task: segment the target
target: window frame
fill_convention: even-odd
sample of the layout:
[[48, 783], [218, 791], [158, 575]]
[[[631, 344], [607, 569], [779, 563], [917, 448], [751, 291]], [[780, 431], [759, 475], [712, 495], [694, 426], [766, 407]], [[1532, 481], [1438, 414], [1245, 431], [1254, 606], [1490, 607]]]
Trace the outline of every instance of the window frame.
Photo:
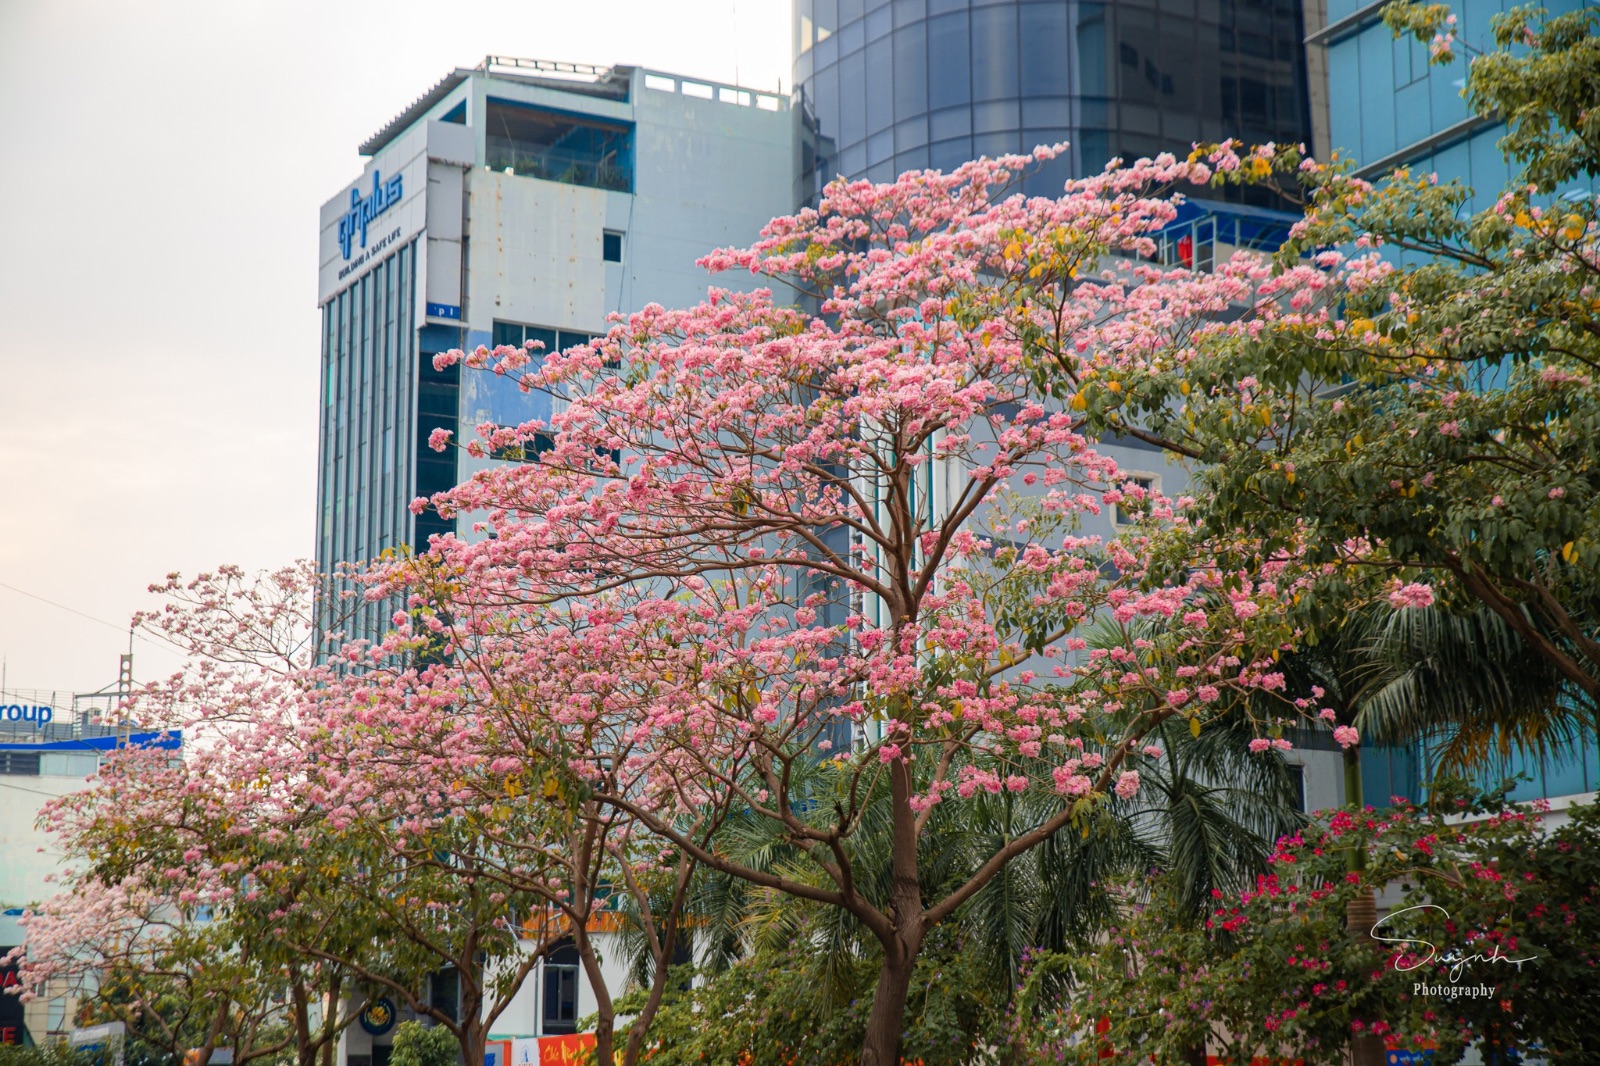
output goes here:
[[[1138, 470], [1120, 470], [1115, 486], [1120, 490], [1121, 486], [1130, 481], [1137, 483], [1149, 493], [1160, 494], [1162, 490], [1162, 476], [1159, 472]], [[1137, 523], [1125, 518], [1120, 504], [1113, 504], [1111, 518], [1112, 526], [1118, 530], [1133, 528]]]

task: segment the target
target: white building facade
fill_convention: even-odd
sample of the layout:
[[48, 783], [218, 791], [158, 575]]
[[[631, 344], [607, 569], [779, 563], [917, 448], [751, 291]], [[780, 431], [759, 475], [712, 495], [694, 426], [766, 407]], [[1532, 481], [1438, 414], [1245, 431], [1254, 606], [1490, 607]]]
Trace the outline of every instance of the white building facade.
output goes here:
[[[605, 331], [608, 315], [655, 303], [689, 307], [703, 298], [711, 279], [694, 261], [716, 247], [751, 243], [767, 221], [791, 208], [797, 141], [787, 98], [631, 67], [601, 68], [490, 56], [474, 68], [454, 70], [360, 147], [365, 169], [320, 210], [319, 302], [323, 314], [322, 373], [316, 556], [325, 569], [406, 546], [425, 550], [428, 536], [454, 527], [433, 512], [412, 516], [410, 500], [449, 488], [469, 474], [453, 449], [437, 454], [426, 443], [435, 428], [467, 440], [481, 421], [511, 424], [548, 415], [548, 397], [524, 394], [504, 379], [432, 368], [435, 352], [536, 339], [556, 351]], [[377, 604], [351, 630], [372, 635], [382, 628]], [[737, 288], [748, 278], [725, 278], [717, 284]]]

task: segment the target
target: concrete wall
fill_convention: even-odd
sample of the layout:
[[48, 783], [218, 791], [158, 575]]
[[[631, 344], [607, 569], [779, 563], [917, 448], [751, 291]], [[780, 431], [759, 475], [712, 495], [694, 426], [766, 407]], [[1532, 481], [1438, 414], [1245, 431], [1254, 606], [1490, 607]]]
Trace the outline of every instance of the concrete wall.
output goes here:
[[470, 329], [487, 333], [496, 319], [557, 328], [599, 331], [616, 298], [607, 292], [605, 263], [602, 258], [602, 234], [607, 227], [608, 199], [627, 200], [626, 194], [479, 169], [467, 174], [467, 222], [468, 236], [467, 313]]
[[[670, 76], [635, 73], [630, 105], [482, 78], [477, 97], [513, 99], [635, 123], [633, 195], [490, 171], [481, 165], [468, 176], [468, 326], [473, 332], [490, 330], [495, 318], [554, 328], [602, 331], [607, 314], [629, 312], [652, 302], [671, 307], [692, 305], [703, 298], [711, 279], [694, 261], [715, 248], [754, 242], [764, 224], [787, 207], [794, 166], [794, 143], [789, 112], [762, 109], [751, 92], [707, 84], [713, 100], [685, 95], [681, 87], [701, 84]], [[624, 234], [623, 262], [604, 263], [601, 240], [605, 229]], [[747, 275], [716, 279], [720, 286], [749, 289], [756, 283]]]

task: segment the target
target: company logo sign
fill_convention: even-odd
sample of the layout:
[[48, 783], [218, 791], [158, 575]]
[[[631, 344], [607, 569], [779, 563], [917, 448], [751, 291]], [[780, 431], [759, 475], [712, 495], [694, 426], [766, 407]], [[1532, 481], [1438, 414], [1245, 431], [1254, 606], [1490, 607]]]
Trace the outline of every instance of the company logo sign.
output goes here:
[[53, 707], [41, 705], [0, 705], [0, 718], [12, 722], [34, 722], [41, 726], [50, 722], [54, 717]]
[[394, 1027], [397, 1015], [394, 1003], [387, 997], [382, 997], [369, 1003], [359, 1016], [359, 1022], [363, 1030], [374, 1036], [384, 1035]]
[[379, 172], [373, 171], [371, 191], [364, 198], [359, 188], [351, 188], [349, 209], [338, 222], [338, 239], [343, 258], [347, 260], [351, 258], [355, 238], [359, 233], [360, 247], [366, 248], [369, 224], [391, 207], [398, 204], [402, 196], [402, 175], [395, 174], [384, 183]]

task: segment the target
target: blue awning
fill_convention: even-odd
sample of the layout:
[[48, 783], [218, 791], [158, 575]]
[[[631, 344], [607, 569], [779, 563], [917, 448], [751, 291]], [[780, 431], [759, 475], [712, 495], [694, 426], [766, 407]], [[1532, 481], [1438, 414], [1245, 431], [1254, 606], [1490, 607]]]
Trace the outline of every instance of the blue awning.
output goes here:
[[132, 733], [124, 741], [114, 735], [45, 742], [0, 743], [0, 751], [72, 752], [77, 751], [111, 751], [123, 745], [171, 750], [182, 750], [181, 730]]

